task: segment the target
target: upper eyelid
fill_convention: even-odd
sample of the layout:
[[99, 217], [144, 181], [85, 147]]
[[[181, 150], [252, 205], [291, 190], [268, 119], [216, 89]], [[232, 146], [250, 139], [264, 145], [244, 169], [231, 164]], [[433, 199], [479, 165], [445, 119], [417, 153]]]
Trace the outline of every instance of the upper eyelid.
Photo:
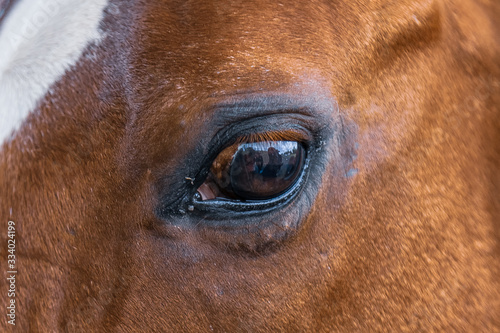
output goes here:
[[286, 141], [294, 141], [301, 142], [309, 140], [308, 136], [295, 129], [285, 129], [283, 130], [271, 131], [267, 131], [247, 134], [239, 137], [235, 143], [238, 144], [252, 142], [262, 142], [269, 141], [267, 142]]
[[[266, 141], [297, 141], [309, 145], [314, 139], [314, 132], [310, 129], [306, 128], [302, 123], [286, 123], [282, 121], [285, 119], [292, 120], [286, 116], [280, 116], [278, 117], [273, 117], [276, 125], [275, 128], [268, 128], [271, 126], [251, 126], [240, 128], [235, 132], [234, 127], [232, 126], [216, 133], [208, 145], [209, 149], [208, 148], [209, 155], [213, 155], [212, 160], [221, 152], [226, 148], [239, 143]], [[258, 118], [254, 118], [249, 121], [254, 121]]]
[[338, 106], [335, 101], [326, 96], [320, 94], [304, 96], [276, 93], [264, 94], [258, 93], [241, 96], [226, 96], [227, 100], [217, 102], [210, 107], [213, 111], [213, 124], [222, 128], [232, 124], [253, 118], [282, 115], [297, 116], [308, 122], [319, 124], [325, 124], [331, 121], [329, 116], [338, 110]]

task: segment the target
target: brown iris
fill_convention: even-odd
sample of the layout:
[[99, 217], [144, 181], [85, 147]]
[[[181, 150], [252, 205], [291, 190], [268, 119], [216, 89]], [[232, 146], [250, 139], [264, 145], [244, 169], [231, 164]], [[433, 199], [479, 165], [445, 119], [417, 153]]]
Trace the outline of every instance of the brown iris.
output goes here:
[[263, 200], [279, 196], [293, 186], [301, 174], [304, 164], [306, 152], [301, 143], [294, 141], [264, 141], [239, 144], [235, 144], [221, 152], [213, 163], [206, 181], [197, 190], [203, 201], [218, 198], [246, 200]]

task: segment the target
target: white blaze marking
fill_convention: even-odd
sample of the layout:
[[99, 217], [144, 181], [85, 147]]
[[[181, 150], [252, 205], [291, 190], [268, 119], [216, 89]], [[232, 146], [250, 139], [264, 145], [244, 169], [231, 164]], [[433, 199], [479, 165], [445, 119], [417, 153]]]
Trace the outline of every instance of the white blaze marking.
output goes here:
[[52, 84], [58, 81], [71, 66], [75, 64], [89, 43], [98, 41], [101, 37], [99, 30], [99, 24], [103, 17], [103, 11], [109, 0], [18, 0], [0, 26], [0, 144], [10, 138], [40, 99], [44, 97]]

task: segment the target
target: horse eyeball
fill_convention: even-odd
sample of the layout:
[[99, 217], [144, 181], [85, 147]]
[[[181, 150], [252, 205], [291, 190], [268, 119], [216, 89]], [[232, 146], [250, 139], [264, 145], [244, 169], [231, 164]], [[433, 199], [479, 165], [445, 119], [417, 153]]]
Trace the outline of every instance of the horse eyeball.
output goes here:
[[[294, 141], [269, 141], [263, 142], [244, 143], [227, 148], [220, 154], [213, 163], [208, 177], [204, 184], [199, 188], [204, 190], [201, 196], [209, 200], [214, 197], [244, 200], [263, 200], [276, 197], [285, 192], [294, 185], [303, 170], [306, 155], [306, 151], [301, 143]], [[207, 191], [208, 187], [214, 196], [202, 195]]]

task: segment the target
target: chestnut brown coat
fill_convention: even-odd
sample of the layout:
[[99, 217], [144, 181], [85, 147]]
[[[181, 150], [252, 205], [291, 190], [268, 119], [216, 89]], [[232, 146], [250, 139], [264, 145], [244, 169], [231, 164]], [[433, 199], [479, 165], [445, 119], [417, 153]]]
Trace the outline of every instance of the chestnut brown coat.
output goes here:
[[[492, 332], [500, 330], [500, 203], [499, 30], [500, 4], [496, 1], [409, 0], [207, 1], [192, 0], [114, 1], [109, 3], [100, 26], [105, 36], [100, 43], [90, 45], [77, 63], [51, 89], [0, 152], [0, 221], [2, 277], [0, 284], [1, 313], [7, 308], [7, 221], [16, 223], [17, 291], [16, 327], [12, 327], [2, 314], [1, 331], [29, 332], [162, 332]], [[240, 125], [250, 134], [287, 130], [287, 126], [306, 128], [310, 152], [306, 180], [292, 199], [260, 213], [242, 214], [231, 210], [206, 212], [189, 204], [211, 161], [239, 131]]]

